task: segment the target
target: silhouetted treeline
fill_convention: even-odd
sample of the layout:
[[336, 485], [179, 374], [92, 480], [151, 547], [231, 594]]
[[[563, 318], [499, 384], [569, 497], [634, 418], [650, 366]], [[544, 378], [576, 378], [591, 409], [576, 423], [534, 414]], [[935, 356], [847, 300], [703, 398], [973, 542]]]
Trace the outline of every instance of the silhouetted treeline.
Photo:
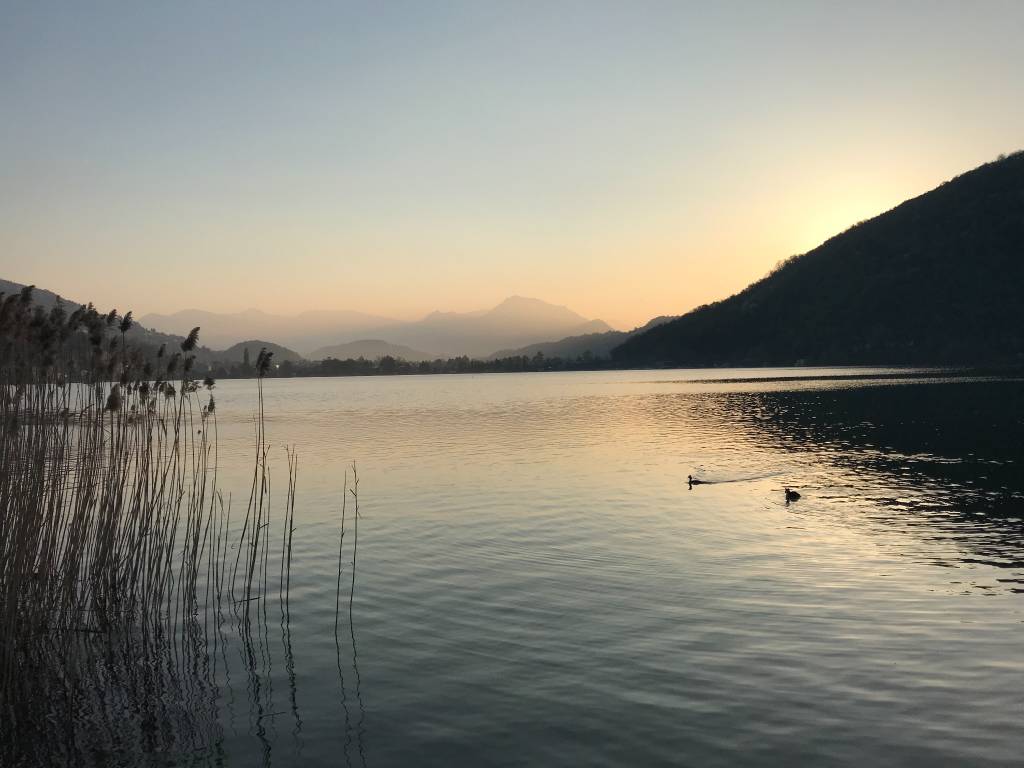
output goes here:
[[[533, 356], [513, 356], [485, 361], [464, 356], [430, 361], [414, 362], [390, 356], [372, 360], [364, 358], [339, 360], [330, 358], [321, 361], [305, 362], [285, 361], [272, 367], [268, 377], [334, 376], [357, 376], [521, 372], [590, 370], [599, 370], [612, 367], [610, 362], [582, 355], [572, 360], [538, 354]], [[231, 364], [214, 364], [208, 373], [215, 378], [247, 378], [254, 375], [252, 367], [241, 363]]]
[[1024, 363], [1024, 153], [1018, 152], [965, 174], [878, 217], [859, 224], [804, 255], [791, 258], [766, 277], [728, 299], [696, 309], [685, 316], [628, 339], [611, 353], [621, 366], [721, 366], [726, 365]]

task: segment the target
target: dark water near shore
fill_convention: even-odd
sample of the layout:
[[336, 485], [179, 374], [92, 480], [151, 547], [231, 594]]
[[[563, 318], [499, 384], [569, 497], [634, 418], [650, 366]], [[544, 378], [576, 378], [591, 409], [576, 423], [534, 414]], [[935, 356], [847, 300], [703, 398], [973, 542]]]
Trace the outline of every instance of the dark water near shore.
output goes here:
[[[805, 370], [675, 371], [281, 380], [266, 381], [268, 431], [275, 470], [274, 503], [283, 503], [284, 445], [297, 446], [300, 465], [290, 609], [290, 657], [273, 615], [260, 664], [260, 691], [244, 674], [220, 675], [218, 742], [227, 765], [255, 765], [1021, 765], [1024, 743], [1024, 383], [932, 372]], [[217, 386], [222, 483], [240, 497], [248, 493], [254, 383], [234, 381]], [[344, 466], [358, 461], [362, 510], [353, 623], [334, 643], [337, 537]], [[783, 485], [799, 488], [802, 500], [785, 504]], [[209, 753], [167, 757], [202, 764]], [[714, 482], [687, 489], [687, 474]]]

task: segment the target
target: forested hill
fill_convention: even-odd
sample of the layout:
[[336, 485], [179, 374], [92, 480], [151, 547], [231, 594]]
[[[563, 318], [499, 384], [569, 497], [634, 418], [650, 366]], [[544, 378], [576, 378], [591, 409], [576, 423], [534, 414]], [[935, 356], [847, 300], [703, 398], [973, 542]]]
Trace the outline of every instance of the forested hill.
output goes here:
[[566, 337], [556, 341], [542, 342], [515, 349], [501, 350], [489, 356], [489, 360], [518, 356], [526, 356], [532, 358], [539, 353], [548, 358], [556, 357], [568, 360], [586, 359], [605, 360], [610, 358], [611, 350], [618, 346], [627, 339], [674, 318], [665, 316], [660, 316], [652, 319], [642, 326], [629, 331], [621, 331], [611, 330]]
[[1018, 152], [962, 175], [871, 220], [860, 223], [804, 255], [791, 258], [766, 277], [728, 299], [696, 309], [678, 319], [633, 337], [612, 351], [614, 361], [627, 365], [717, 366], [722, 365], [994, 363], [1024, 363], [1024, 152]]

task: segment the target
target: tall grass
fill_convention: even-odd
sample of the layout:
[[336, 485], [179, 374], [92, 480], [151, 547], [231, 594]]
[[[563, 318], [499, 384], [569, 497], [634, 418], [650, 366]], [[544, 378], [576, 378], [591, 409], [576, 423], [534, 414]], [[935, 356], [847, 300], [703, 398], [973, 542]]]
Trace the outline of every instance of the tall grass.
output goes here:
[[[254, 466], [247, 506], [237, 533], [232, 530], [231, 509], [217, 485], [217, 415], [213, 380], [200, 381], [192, 375], [198, 327], [172, 352], [125, 346], [132, 316], [102, 315], [89, 305], [68, 314], [60, 303], [48, 313], [35, 306], [28, 290], [0, 299], [0, 723], [0, 765], [79, 764], [113, 751], [120, 755], [186, 752], [216, 743], [216, 714], [216, 665], [225, 663], [223, 632], [226, 616], [237, 626], [253, 688], [261, 690], [259, 668], [270, 661], [264, 648], [268, 607], [271, 505], [263, 388], [271, 354], [262, 351], [257, 366]], [[298, 459], [290, 450], [277, 590], [283, 623], [287, 622]]]

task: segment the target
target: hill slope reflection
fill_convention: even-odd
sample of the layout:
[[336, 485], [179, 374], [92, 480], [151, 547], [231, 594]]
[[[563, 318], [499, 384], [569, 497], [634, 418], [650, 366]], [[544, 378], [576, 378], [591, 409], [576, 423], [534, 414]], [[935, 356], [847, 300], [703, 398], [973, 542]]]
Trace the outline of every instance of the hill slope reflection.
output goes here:
[[[1024, 565], [1024, 385], [1014, 381], [945, 381], [796, 391], [732, 392], [692, 400], [697, 418], [720, 422], [721, 428], [743, 426], [747, 439], [784, 452], [798, 462], [809, 500], [827, 502], [828, 514], [847, 514], [849, 524], [887, 531], [903, 530], [926, 542], [953, 543], [959, 553], [958, 562], [943, 561], [933, 546], [917, 549], [924, 560], [938, 564], [981, 563], [1020, 572]], [[1015, 573], [1000, 581], [1013, 591], [1024, 592], [1024, 573]], [[821, 505], [811, 504], [793, 509], [822, 514]]]

